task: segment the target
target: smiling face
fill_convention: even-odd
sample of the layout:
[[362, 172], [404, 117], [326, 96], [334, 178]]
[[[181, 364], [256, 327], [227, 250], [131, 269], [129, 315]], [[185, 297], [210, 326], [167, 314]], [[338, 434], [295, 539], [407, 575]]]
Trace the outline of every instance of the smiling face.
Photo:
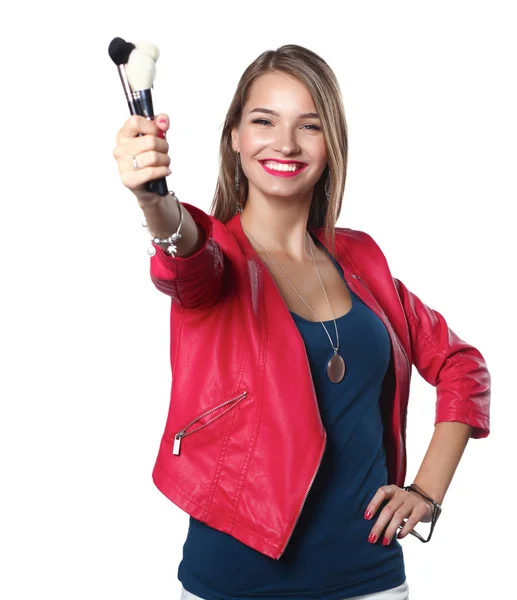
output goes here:
[[314, 102], [307, 88], [298, 80], [286, 74], [280, 73], [267, 73], [257, 78], [252, 84], [248, 100], [244, 107], [240, 124], [232, 130], [232, 150], [239, 152], [242, 169], [248, 180], [248, 199], [260, 195], [267, 197], [294, 197], [311, 199], [313, 187], [319, 179], [327, 164], [327, 156], [325, 140]]

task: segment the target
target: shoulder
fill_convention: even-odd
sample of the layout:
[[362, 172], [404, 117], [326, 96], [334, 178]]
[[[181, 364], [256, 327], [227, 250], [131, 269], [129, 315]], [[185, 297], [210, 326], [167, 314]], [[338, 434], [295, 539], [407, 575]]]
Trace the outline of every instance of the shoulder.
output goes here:
[[370, 250], [374, 252], [382, 252], [379, 246], [373, 237], [368, 233], [364, 231], [355, 229], [340, 227], [335, 227], [335, 235], [336, 247], [345, 252], [356, 252], [359, 250]]
[[345, 257], [359, 268], [365, 269], [369, 269], [377, 267], [388, 268], [388, 262], [384, 253], [372, 235], [364, 231], [355, 229], [340, 227], [335, 227], [335, 237], [336, 255]]
[[349, 228], [339, 227], [335, 227], [336, 240], [339, 240], [340, 243], [346, 243], [354, 245], [377, 245], [375, 241], [371, 235], [364, 231]]

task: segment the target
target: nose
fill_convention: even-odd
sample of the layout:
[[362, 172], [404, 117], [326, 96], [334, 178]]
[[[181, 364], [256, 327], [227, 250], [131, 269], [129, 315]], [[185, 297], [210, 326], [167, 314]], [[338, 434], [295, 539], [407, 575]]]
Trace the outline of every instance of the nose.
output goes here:
[[274, 142], [274, 150], [280, 152], [285, 155], [292, 155], [300, 152], [300, 146], [294, 129], [290, 127], [277, 128], [277, 136]]

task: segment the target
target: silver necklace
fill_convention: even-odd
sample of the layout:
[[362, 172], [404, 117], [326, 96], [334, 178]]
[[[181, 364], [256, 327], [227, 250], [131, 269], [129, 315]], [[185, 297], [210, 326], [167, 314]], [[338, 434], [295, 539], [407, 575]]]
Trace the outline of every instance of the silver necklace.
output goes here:
[[[327, 364], [327, 373], [331, 382], [338, 383], [343, 379], [346, 369], [344, 359], [338, 354], [339, 346], [339, 334], [335, 318], [324, 286], [322, 280], [314, 255], [310, 241], [309, 247], [313, 261], [315, 267], [330, 311], [333, 317], [337, 342], [335, 346], [327, 329], [317, 314], [304, 299], [275, 260], [260, 243], [253, 238], [244, 228], [241, 223], [242, 228], [249, 237], [259, 246], [278, 268], [289, 284], [304, 303], [316, 317], [326, 332], [332, 347], [334, 354], [329, 360]], [[308, 234], [306, 231], [306, 237], [308, 241]]]

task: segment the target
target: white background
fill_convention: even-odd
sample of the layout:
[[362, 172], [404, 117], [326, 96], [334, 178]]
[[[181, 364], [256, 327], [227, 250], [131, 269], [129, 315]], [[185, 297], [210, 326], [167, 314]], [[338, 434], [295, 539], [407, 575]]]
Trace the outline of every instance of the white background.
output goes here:
[[[182, 200], [208, 210], [216, 184], [219, 137], [227, 109], [242, 71], [264, 50], [295, 42], [319, 53], [335, 71], [342, 88], [349, 129], [349, 167], [340, 225], [368, 231], [383, 249], [393, 273], [430, 306], [445, 316], [452, 330], [481, 351], [492, 373], [492, 433], [487, 439], [470, 441], [444, 502], [444, 509], [431, 543], [423, 545], [411, 536], [402, 541], [412, 600], [514, 597], [515, 515], [515, 364], [516, 162], [515, 3], [510, 1], [346, 2], [111, 2], [17, 4], [2, 16], [2, 168], [1, 420], [1, 597], [6, 600], [51, 598], [55, 600], [180, 598], [177, 572], [189, 518], [155, 488], [150, 478], [169, 404], [169, 299], [154, 288], [149, 277], [148, 237], [133, 195], [121, 185], [113, 152], [116, 133], [129, 116], [118, 74], [107, 52], [112, 37], [155, 42], [161, 51], [154, 91], [155, 111], [169, 113], [172, 168], [169, 185]], [[413, 371], [408, 428], [408, 483], [415, 475], [433, 432], [435, 389]]]

